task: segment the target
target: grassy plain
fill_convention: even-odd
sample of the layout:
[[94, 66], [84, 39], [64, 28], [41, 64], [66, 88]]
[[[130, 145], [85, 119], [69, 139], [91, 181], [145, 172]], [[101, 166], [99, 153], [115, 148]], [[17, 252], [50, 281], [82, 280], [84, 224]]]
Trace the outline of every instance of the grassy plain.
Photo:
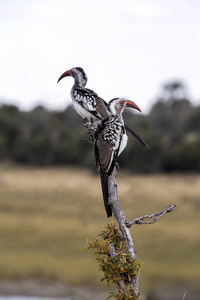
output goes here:
[[[28, 278], [57, 279], [71, 285], [100, 285], [99, 280], [102, 275], [99, 271], [92, 252], [81, 252], [82, 248], [86, 247], [86, 238], [92, 239], [110, 222], [107, 218], [104, 210], [99, 177], [86, 170], [80, 170], [68, 168], [23, 168], [1, 165], [0, 170], [0, 279], [17, 279]], [[200, 266], [200, 175], [189, 174], [185, 175], [133, 175], [120, 171], [117, 178], [119, 195], [121, 206], [128, 220], [146, 214], [150, 214], [163, 209], [169, 204], [176, 204], [178, 208], [173, 212], [166, 215], [157, 223], [150, 225], [136, 225], [130, 229], [138, 254], [138, 258], [144, 262], [140, 280], [142, 289], [146, 289], [155, 284], [183, 284], [191, 288], [199, 287]]]

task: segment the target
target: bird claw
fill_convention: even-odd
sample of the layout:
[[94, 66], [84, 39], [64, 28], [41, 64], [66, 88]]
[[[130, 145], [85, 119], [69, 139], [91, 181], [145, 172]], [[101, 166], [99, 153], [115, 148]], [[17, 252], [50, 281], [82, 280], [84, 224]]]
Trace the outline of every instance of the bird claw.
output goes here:
[[85, 122], [85, 126], [88, 130], [87, 133], [93, 138], [94, 138], [98, 129], [98, 125], [93, 122], [89, 122], [88, 120], [86, 124]]
[[84, 119], [83, 123], [84, 127], [88, 128], [89, 127], [91, 123], [88, 119], [89, 118], [84, 118]]

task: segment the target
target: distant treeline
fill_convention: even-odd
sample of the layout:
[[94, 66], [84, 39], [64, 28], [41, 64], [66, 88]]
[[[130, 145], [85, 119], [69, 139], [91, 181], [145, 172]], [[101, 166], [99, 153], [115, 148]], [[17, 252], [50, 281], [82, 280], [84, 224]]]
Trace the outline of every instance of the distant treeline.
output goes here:
[[[129, 138], [127, 147], [119, 158], [120, 167], [135, 172], [167, 172], [176, 171], [181, 172], [187, 171], [200, 172], [200, 106], [194, 107], [187, 95], [186, 89], [183, 83], [179, 82], [171, 82], [163, 86], [160, 95], [156, 100], [148, 115], [136, 114], [127, 109], [123, 114], [126, 124], [137, 132], [149, 144], [149, 149], [144, 148], [137, 140], [128, 134]], [[89, 141], [91, 136], [87, 135], [87, 130], [83, 125], [83, 119], [77, 114], [72, 106], [67, 107], [64, 111], [59, 112], [55, 111], [50, 111], [43, 107], [39, 106], [28, 112], [19, 110], [16, 106], [3, 104], [0, 107], [0, 157], [1, 161], [10, 161], [26, 165], [38, 165], [42, 166], [59, 165], [68, 165], [89, 167], [94, 169], [92, 144]]]

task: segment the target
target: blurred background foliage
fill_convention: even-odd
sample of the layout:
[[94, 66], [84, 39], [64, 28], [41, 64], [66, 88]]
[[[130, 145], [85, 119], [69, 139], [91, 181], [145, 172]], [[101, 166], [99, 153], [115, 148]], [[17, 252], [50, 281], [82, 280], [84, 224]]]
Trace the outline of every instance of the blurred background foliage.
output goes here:
[[[123, 154], [119, 159], [120, 167], [125, 168], [133, 172], [183, 172], [187, 171], [200, 172], [200, 106], [194, 106], [191, 101], [184, 83], [180, 81], [171, 81], [162, 86], [159, 96], [155, 99], [154, 104], [147, 115], [141, 114], [136, 114], [129, 110], [124, 111], [124, 119], [127, 125], [136, 131], [149, 144], [149, 149], [145, 149], [138, 141], [129, 135], [129, 141], [126, 149]], [[50, 111], [44, 107], [38, 106], [30, 111], [23, 111], [12, 105], [3, 104], [3, 99], [1, 99], [0, 114], [0, 157], [1, 161], [7, 161], [27, 165], [49, 166], [56, 165], [60, 165], [81, 166], [94, 169], [92, 147], [89, 136], [86, 129], [83, 125], [83, 120], [75, 111], [71, 104], [64, 111]]]

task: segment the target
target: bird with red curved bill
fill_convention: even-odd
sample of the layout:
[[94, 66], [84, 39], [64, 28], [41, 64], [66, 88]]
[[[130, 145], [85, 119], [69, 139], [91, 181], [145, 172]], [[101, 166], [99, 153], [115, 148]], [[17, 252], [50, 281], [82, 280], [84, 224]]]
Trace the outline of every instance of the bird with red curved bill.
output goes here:
[[[91, 122], [98, 122], [108, 117], [107, 105], [109, 104], [96, 94], [93, 90], [84, 87], [87, 85], [87, 75], [81, 67], [76, 67], [71, 69], [64, 72], [59, 78], [57, 82], [66, 77], [70, 76], [74, 78], [74, 83], [71, 90], [71, 96], [73, 105], [77, 113], [83, 118]], [[145, 141], [134, 131], [125, 125], [126, 130], [132, 134], [143, 146], [148, 147]]]
[[108, 202], [109, 197], [108, 182], [108, 177], [112, 172], [117, 159], [122, 152], [126, 148], [128, 138], [126, 132], [124, 123], [122, 113], [125, 107], [130, 107], [135, 109], [141, 112], [140, 108], [133, 102], [129, 100], [122, 98], [113, 98], [108, 104], [107, 109], [109, 116], [108, 118], [103, 120], [101, 125], [99, 126], [99, 130], [96, 134], [94, 142], [94, 155], [96, 163], [97, 169], [100, 173], [101, 181], [104, 203], [108, 218], [112, 216], [112, 211], [111, 207]]
[[106, 105], [105, 101], [98, 96], [93, 90], [86, 88], [85, 87], [85, 86], [87, 82], [87, 76], [82, 68], [78, 67], [74, 68], [72, 68], [72, 69], [65, 72], [59, 77], [58, 82], [63, 78], [67, 76], [72, 76], [74, 79], [74, 84], [72, 87], [71, 92], [71, 96], [73, 103], [74, 107], [77, 112], [82, 118], [87, 119], [90, 121], [96, 122], [105, 118], [109, 116], [106, 110]]

